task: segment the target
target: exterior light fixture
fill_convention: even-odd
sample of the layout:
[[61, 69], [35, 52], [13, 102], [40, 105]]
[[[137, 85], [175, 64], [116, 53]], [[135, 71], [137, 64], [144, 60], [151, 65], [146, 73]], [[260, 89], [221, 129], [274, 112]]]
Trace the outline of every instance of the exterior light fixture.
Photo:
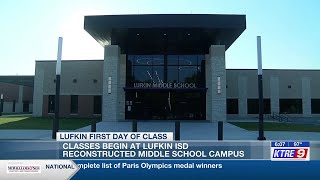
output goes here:
[[111, 94], [111, 88], [112, 78], [110, 75], [108, 78], [108, 94]]
[[217, 78], [217, 93], [220, 94], [221, 94], [221, 78], [219, 75]]

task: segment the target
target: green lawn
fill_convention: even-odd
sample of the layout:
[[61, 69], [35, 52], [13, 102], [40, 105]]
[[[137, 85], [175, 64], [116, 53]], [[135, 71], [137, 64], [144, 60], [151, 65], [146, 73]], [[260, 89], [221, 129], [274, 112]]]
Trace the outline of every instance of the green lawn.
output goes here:
[[[52, 122], [53, 118], [36, 118], [28, 116], [23, 116], [19, 117], [0, 117], [0, 129], [37, 129], [48, 130], [52, 129]], [[92, 119], [66, 118], [61, 118], [59, 122], [60, 128], [62, 130], [73, 130], [90, 125]], [[97, 119], [97, 121], [102, 121], [99, 119]]]
[[[264, 125], [264, 130], [267, 131], [283, 131], [302, 132], [320, 132], [320, 125], [307, 125], [295, 124], [279, 123], [265, 122]], [[231, 122], [231, 124], [250, 131], [258, 131], [258, 123], [256, 122]]]

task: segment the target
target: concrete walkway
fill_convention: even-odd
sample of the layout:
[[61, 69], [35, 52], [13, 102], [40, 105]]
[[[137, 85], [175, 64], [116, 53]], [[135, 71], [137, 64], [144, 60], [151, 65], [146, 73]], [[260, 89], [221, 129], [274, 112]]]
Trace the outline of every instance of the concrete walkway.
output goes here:
[[[181, 140], [217, 140], [217, 123], [203, 122], [181, 122]], [[0, 139], [51, 139], [51, 130], [0, 130]], [[266, 131], [265, 134], [267, 140], [320, 140], [320, 133], [312, 132], [288, 132], [270, 131]], [[229, 123], [224, 123], [224, 140], [256, 140], [258, 136], [258, 132], [254, 131], [248, 131], [244, 129], [240, 128]], [[145, 121], [141, 122], [138, 122], [138, 132], [174, 132], [174, 122], [170, 121]], [[97, 125], [97, 132], [131, 132], [132, 128], [132, 122], [99, 122]], [[76, 130], [74, 131], [81, 132], [90, 132], [91, 128], [92, 127], [88, 126]], [[67, 132], [66, 130], [61, 132]]]
[[30, 113], [28, 114], [11, 114], [5, 115], [1, 115], [0, 118], [11, 117], [17, 117], [24, 116], [22, 117], [27, 116], [32, 116], [32, 114]]
[[[289, 121], [284, 121], [279, 123], [301, 124], [304, 124], [309, 125], [307, 124], [314, 125], [320, 125], [320, 117], [291, 117], [290, 116]], [[259, 121], [258, 117], [249, 117], [251, 118], [245, 117], [242, 118], [238, 117], [228, 117], [227, 122], [257, 122]], [[278, 122], [280, 121], [276, 121], [278, 120], [268, 118], [264, 118], [264, 122]]]
[[49, 136], [51, 139], [51, 135], [52, 131], [50, 130], [0, 130], [0, 140], [7, 139], [21, 139], [25, 140], [40, 139], [49, 139]]
[[[291, 132], [273, 131], [266, 131], [265, 133], [265, 137], [269, 140], [305, 140], [320, 141], [320, 133], [316, 132]], [[255, 133], [258, 134], [258, 132]]]

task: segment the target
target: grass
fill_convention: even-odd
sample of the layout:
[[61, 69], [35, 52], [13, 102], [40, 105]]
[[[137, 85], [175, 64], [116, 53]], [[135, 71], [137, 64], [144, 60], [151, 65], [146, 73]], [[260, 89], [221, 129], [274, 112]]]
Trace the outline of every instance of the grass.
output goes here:
[[[32, 129], [51, 130], [52, 128], [52, 124], [53, 118], [38, 118], [27, 116], [22, 116], [18, 117], [0, 117], [0, 129]], [[92, 120], [93, 119], [67, 118], [61, 118], [59, 122], [60, 129], [63, 130], [73, 130], [90, 125]], [[102, 121], [99, 119], [97, 119], [97, 121]]]
[[[320, 125], [307, 125], [295, 124], [281, 123], [265, 122], [264, 125], [264, 130], [267, 131], [281, 131], [300, 132], [320, 132]], [[258, 131], [258, 123], [256, 122], [231, 122], [231, 124], [250, 131]]]

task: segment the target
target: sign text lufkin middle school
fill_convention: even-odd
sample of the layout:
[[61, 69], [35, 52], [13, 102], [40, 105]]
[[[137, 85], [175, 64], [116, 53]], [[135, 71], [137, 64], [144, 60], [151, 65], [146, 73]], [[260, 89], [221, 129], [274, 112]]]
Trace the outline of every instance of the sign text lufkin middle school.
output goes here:
[[195, 83], [134, 83], [134, 88], [196, 88], [196, 87]]

